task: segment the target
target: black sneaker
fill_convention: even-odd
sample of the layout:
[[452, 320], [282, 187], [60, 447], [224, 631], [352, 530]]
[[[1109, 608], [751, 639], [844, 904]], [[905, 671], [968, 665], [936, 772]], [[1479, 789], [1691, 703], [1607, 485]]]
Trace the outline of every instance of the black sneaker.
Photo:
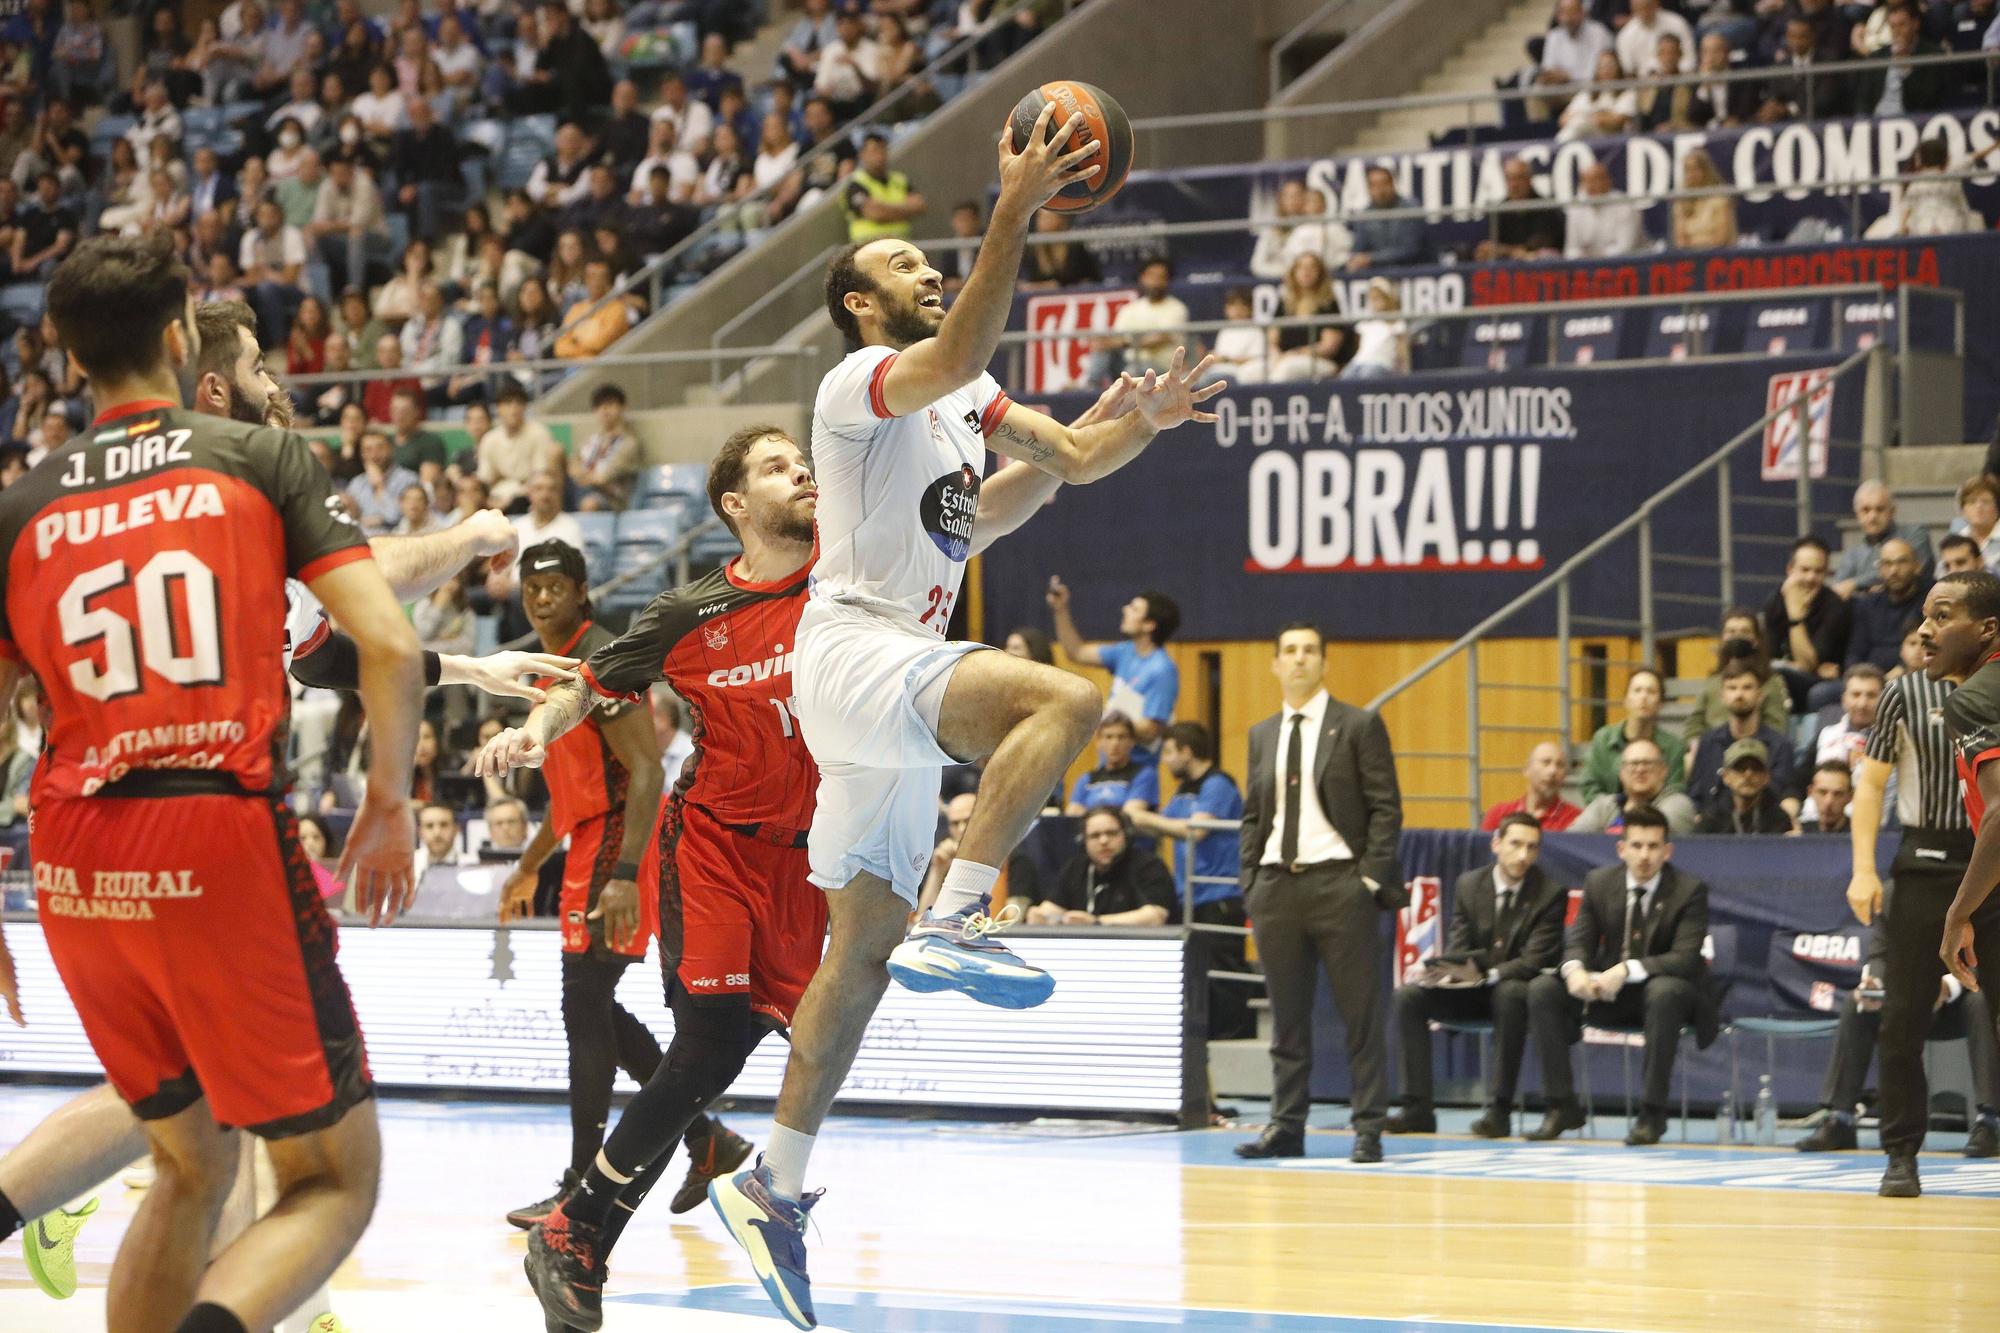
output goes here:
[[541, 1223], [529, 1229], [524, 1271], [551, 1325], [558, 1320], [569, 1327], [591, 1333], [602, 1326], [602, 1292], [606, 1271], [601, 1255], [599, 1228], [571, 1221], [558, 1207]]
[[1982, 1113], [1976, 1117], [1969, 1131], [1963, 1155], [1968, 1158], [1992, 1158], [2000, 1155], [2000, 1121], [1991, 1113]]
[[706, 1202], [708, 1186], [715, 1179], [733, 1174], [748, 1158], [753, 1149], [751, 1142], [730, 1130], [720, 1122], [710, 1120], [711, 1129], [706, 1139], [691, 1147], [691, 1159], [687, 1176], [671, 1201], [670, 1211], [675, 1214], [685, 1214]]
[[1437, 1132], [1437, 1122], [1435, 1112], [1428, 1108], [1410, 1106], [1396, 1109], [1390, 1113], [1385, 1128], [1390, 1134], [1410, 1134], [1414, 1133], [1433, 1134]]
[[1797, 1151], [1807, 1153], [1854, 1150], [1858, 1145], [1857, 1135], [1852, 1122], [1838, 1115], [1830, 1115], [1809, 1135], [1794, 1145]]
[[1498, 1106], [1488, 1106], [1481, 1115], [1470, 1124], [1469, 1129], [1472, 1134], [1482, 1138], [1495, 1139], [1511, 1137], [1513, 1133], [1511, 1109]]
[[511, 1211], [505, 1216], [508, 1223], [518, 1229], [527, 1230], [542, 1222], [573, 1192], [579, 1182], [579, 1176], [572, 1170], [565, 1170], [556, 1192], [547, 1198]]

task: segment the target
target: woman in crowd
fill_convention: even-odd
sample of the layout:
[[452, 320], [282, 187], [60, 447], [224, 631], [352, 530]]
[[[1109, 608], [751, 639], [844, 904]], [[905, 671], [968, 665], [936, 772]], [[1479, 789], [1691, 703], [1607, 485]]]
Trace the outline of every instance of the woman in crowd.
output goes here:
[[303, 127], [295, 117], [287, 116], [277, 126], [274, 146], [266, 156], [266, 166], [273, 181], [289, 179], [298, 175], [307, 154], [312, 150], [306, 139]]
[[749, 193], [754, 183], [749, 163], [744, 157], [740, 140], [734, 127], [725, 122], [716, 125], [711, 137], [712, 151], [697, 188], [696, 203], [703, 207], [718, 207], [739, 202]]
[[324, 304], [316, 295], [307, 295], [296, 312], [286, 345], [286, 369], [288, 375], [296, 376], [320, 374], [325, 368], [327, 344], [332, 335], [328, 313]]
[[356, 97], [351, 105], [352, 112], [359, 120], [368, 145], [380, 158], [385, 157], [393, 145], [394, 136], [406, 123], [406, 105], [402, 92], [395, 87], [395, 71], [388, 64], [377, 64], [367, 74], [368, 91]]
[[1627, 78], [1614, 51], [1606, 50], [1598, 55], [1591, 85], [1576, 94], [1560, 114], [1558, 140], [1565, 141], [1581, 138], [1626, 134], [1639, 117], [1635, 91], [1614, 89], [1609, 86]]
[[99, 217], [99, 229], [108, 232], [123, 232], [128, 225], [137, 230], [151, 210], [151, 191], [139, 161], [137, 150], [129, 139], [120, 137], [112, 141], [108, 167], [102, 185], [103, 207]]
[[469, 296], [482, 276], [497, 282], [497, 266], [491, 274], [480, 273], [482, 242], [494, 234], [488, 210], [483, 203], [475, 203], [467, 208], [462, 216], [460, 229], [445, 239], [441, 265], [442, 280], [453, 299], [463, 299]]
[[298, 815], [298, 841], [311, 866], [315, 883], [323, 899], [334, 900], [345, 894], [345, 886], [334, 877], [340, 854], [340, 847], [328, 821], [316, 814]]
[[419, 237], [411, 240], [403, 252], [397, 273], [377, 291], [374, 301], [374, 312], [377, 318], [395, 329], [418, 313], [422, 289], [432, 280], [432, 248], [428, 242]]
[[582, 232], [575, 229], [566, 229], [558, 235], [545, 278], [546, 293], [558, 308], [565, 309], [585, 297], [584, 269], [590, 254]]
[[2000, 525], [2000, 481], [1981, 473], [1969, 479], [1957, 491], [1959, 515], [1950, 525], [1950, 532], [1966, 536], [1978, 545], [1983, 564], [1989, 572], [2000, 570], [2000, 531], [1996, 531], [1996, 525]]
[[186, 225], [192, 206], [191, 197], [166, 168], [154, 167], [149, 176], [151, 205], [141, 229], [163, 229], [177, 232]]
[[1011, 656], [1048, 665], [1054, 665], [1054, 654], [1049, 636], [1043, 631], [1034, 627], [1022, 626], [1010, 631], [1004, 642], [1004, 651]]
[[529, 360], [542, 359], [550, 355], [560, 322], [559, 313], [549, 298], [548, 290], [541, 278], [528, 278], [522, 282], [518, 295], [518, 306], [515, 321], [516, 340], [514, 354], [508, 359]]
[[[1315, 379], [1339, 374], [1341, 362], [1353, 354], [1348, 330], [1332, 322], [1272, 326], [1269, 333], [1272, 358], [1271, 380], [1278, 382]], [[1296, 319], [1341, 315], [1340, 303], [1323, 259], [1309, 251], [1294, 258], [1281, 284], [1279, 303], [1281, 317]]]
[[799, 154], [799, 146], [781, 115], [773, 113], [763, 118], [757, 154], [752, 165], [752, 177], [756, 192], [767, 193], [775, 189], [796, 164]]
[[1623, 750], [1629, 742], [1648, 738], [1658, 744], [1667, 767], [1666, 791], [1681, 792], [1686, 788], [1685, 746], [1680, 737], [1658, 726], [1664, 695], [1663, 677], [1654, 669], [1642, 667], [1631, 672], [1624, 695], [1625, 720], [1600, 727], [1591, 740], [1585, 765], [1581, 789], [1586, 803], [1602, 795], [1618, 793], [1623, 789], [1619, 776]]
[[[1735, 197], [1722, 194], [1674, 200], [1671, 206], [1671, 235], [1673, 247], [1683, 249], [1716, 249], [1734, 245], [1738, 235]], [[1724, 184], [1713, 159], [1705, 149], [1695, 149], [1683, 160], [1682, 187], [1689, 189], [1718, 187]]]
[[12, 400], [14, 404], [5, 439], [5, 443], [33, 447], [38, 438], [43, 416], [56, 397], [47, 375], [40, 366], [29, 365], [20, 373]]
[[[1102, 272], [1093, 253], [1083, 244], [1073, 241], [1060, 241], [1046, 244], [1031, 244], [1025, 248], [1019, 287], [1024, 290], [1047, 290], [1102, 282]], [[1035, 216], [1035, 232], [1041, 236], [1063, 235], [1070, 231], [1072, 224], [1067, 214], [1043, 208]]]

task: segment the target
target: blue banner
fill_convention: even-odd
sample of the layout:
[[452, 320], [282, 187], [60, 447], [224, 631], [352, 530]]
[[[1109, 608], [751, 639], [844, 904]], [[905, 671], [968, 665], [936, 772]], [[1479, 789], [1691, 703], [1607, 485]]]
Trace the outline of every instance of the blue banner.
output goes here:
[[[1536, 581], [1825, 367], [1822, 359], [1778, 358], [1750, 362], [1638, 368], [1620, 374], [1557, 369], [1228, 390], [1210, 404], [1219, 421], [1168, 433], [1120, 473], [1090, 486], [1067, 488], [1019, 533], [995, 544], [982, 558], [987, 628], [994, 634], [1047, 621], [1043, 593], [1051, 574], [1067, 580], [1083, 625], [1115, 623], [1117, 607], [1144, 586], [1170, 591], [1183, 607], [1182, 639], [1260, 639], [1289, 619], [1315, 620], [1336, 640], [1454, 637]], [[1631, 616], [1637, 588], [1632, 557], [1612, 552], [1577, 573], [1572, 594], [1580, 615]], [[1796, 451], [1786, 429], [1740, 453], [1732, 480], [1739, 496], [1792, 497]], [[1695, 486], [1657, 515], [1675, 550], [1712, 549], [1717, 538], [1713, 487]], [[1860, 381], [1852, 377], [1815, 398], [1812, 427], [1817, 475], [1826, 438], [1854, 440], [1860, 413]], [[1791, 520], [1781, 510], [1739, 506], [1737, 535], [1782, 536]], [[1691, 569], [1661, 573], [1657, 591], [1692, 595], [1716, 591], [1714, 575]], [[1552, 626], [1552, 605], [1520, 618], [1509, 633], [1540, 633]], [[1067, 419], [1089, 403], [1082, 395], [1059, 395], [1038, 404]], [[1761, 571], [1763, 548], [1744, 546], [1747, 576]], [[1818, 507], [1844, 507], [1845, 497], [1828, 490]]]

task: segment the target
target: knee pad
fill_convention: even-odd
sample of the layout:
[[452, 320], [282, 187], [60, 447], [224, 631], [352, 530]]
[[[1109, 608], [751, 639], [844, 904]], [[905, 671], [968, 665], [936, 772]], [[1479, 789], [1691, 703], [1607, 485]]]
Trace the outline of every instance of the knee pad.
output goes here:
[[750, 1039], [755, 1031], [747, 996], [732, 996], [715, 1003], [698, 1003], [687, 999], [675, 1003], [675, 1032], [662, 1065], [689, 1094], [704, 1106], [727, 1090], [742, 1069], [754, 1042]]

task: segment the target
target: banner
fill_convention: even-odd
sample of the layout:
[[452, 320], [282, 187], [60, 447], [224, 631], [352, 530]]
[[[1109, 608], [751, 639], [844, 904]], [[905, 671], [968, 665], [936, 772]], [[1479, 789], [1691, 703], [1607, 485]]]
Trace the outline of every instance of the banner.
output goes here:
[[1444, 891], [1442, 882], [1436, 875], [1423, 875], [1410, 879], [1407, 884], [1410, 902], [1398, 912], [1395, 946], [1395, 962], [1391, 977], [1395, 984], [1405, 984], [1417, 981], [1424, 971], [1423, 962], [1443, 952], [1444, 923], [1441, 915]]
[[[1067, 488], [1022, 530], [989, 548], [982, 561], [987, 625], [994, 634], [1047, 621], [1043, 593], [1052, 574], [1069, 582], [1080, 624], [1108, 624], [1137, 589], [1158, 586], [1182, 605], [1184, 639], [1253, 639], [1292, 619], [1312, 619], [1336, 639], [1453, 637], [1522, 591], [1762, 414], [1777, 377], [1824, 370], [1824, 362], [1791, 360], [1650, 367], [1619, 374], [1558, 370], [1230, 389], [1208, 404], [1218, 420], [1165, 435], [1124, 470], [1093, 485]], [[1578, 615], [1630, 616], [1636, 594], [1631, 559], [1609, 555], [1576, 573], [1572, 593]], [[1697, 485], [1659, 509], [1656, 522], [1678, 551], [1716, 541], [1714, 489]], [[1860, 407], [1859, 380], [1828, 391], [1821, 415], [1841, 439], [1855, 439]], [[1760, 451], [1746, 447], [1732, 481], [1738, 495], [1790, 499], [1792, 483], [1762, 480]], [[1736, 515], [1737, 535], [1787, 536], [1789, 513], [1745, 505]], [[1046, 404], [1059, 419], [1074, 416], [1091, 400], [1064, 394]], [[1512, 633], [1545, 633], [1553, 604], [1519, 620]], [[1682, 588], [1668, 571], [1656, 586], [1663, 593], [1712, 591], [1714, 581]], [[1829, 489], [1819, 508], [1846, 504]]]
[[[1775, 374], [1770, 378], [1764, 412], [1776, 412], [1783, 403], [1795, 400], [1800, 394], [1810, 392], [1806, 405], [1806, 426], [1811, 478], [1825, 477], [1832, 434], [1832, 409], [1834, 390], [1829, 371], [1821, 370]], [[1796, 408], [1773, 418], [1764, 429], [1761, 477], [1766, 482], [1796, 480], [1799, 475], [1799, 418]]]

